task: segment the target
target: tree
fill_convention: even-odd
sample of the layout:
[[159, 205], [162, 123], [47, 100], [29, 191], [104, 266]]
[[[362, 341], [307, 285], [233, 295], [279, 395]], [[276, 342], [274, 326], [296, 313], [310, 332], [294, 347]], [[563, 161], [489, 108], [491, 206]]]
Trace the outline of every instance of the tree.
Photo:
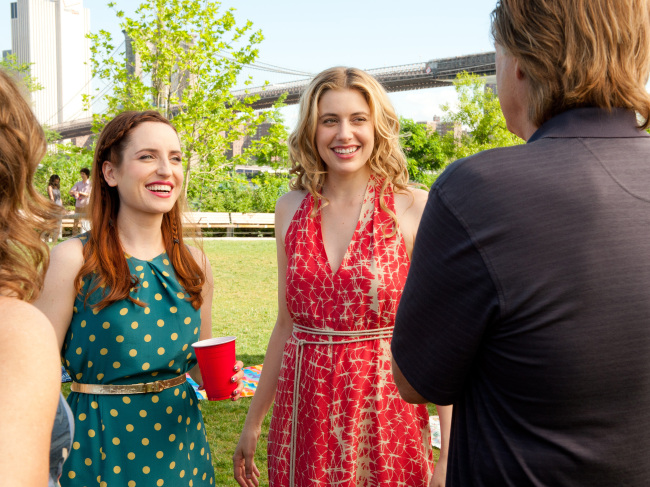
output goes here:
[[449, 132], [444, 136], [443, 145], [445, 151], [452, 160], [468, 156], [481, 151], [497, 147], [502, 147], [520, 144], [524, 141], [507, 130], [505, 121], [498, 98], [490, 88], [486, 88], [484, 78], [464, 72], [458, 75], [454, 85], [458, 98], [458, 109], [454, 110], [446, 103], [442, 108], [445, 113], [444, 120], [447, 122], [460, 124], [467, 130], [458, 141], [454, 139], [454, 134]]
[[447, 157], [444, 152], [439, 134], [428, 129], [426, 125], [417, 123], [410, 119], [400, 118], [400, 141], [407, 158], [408, 169], [410, 179], [414, 181], [429, 185], [434, 181], [438, 171], [443, 168], [447, 161]]
[[250, 162], [254, 162], [259, 165], [269, 166], [276, 169], [289, 167], [289, 153], [287, 143], [289, 135], [282, 115], [279, 110], [284, 104], [287, 95], [285, 92], [278, 100], [275, 104], [273, 111], [267, 113], [266, 121], [271, 123], [267, 134], [263, 136], [258, 140], [254, 140], [246, 151], [243, 157]]
[[29, 93], [36, 91], [42, 90], [43, 86], [30, 74], [32, 63], [19, 63], [15, 54], [11, 54], [0, 60], [0, 68], [13, 74], [18, 77]]
[[[251, 106], [254, 97], [239, 99], [230, 93], [242, 68], [258, 57], [257, 46], [263, 38], [260, 30], [254, 30], [250, 20], [238, 27], [232, 9], [221, 12], [219, 2], [208, 0], [147, 0], [139, 6], [133, 19], [127, 17], [118, 9], [117, 14], [126, 37], [127, 49], [134, 52], [134, 63], [114, 56], [116, 49], [110, 33], [103, 31], [90, 36], [93, 73], [100, 79], [112, 85], [112, 92], [104, 97], [107, 107], [105, 113], [94, 116], [93, 130], [98, 132], [107, 121], [121, 111], [156, 109], [172, 120], [179, 133], [184, 154], [186, 193], [191, 183], [191, 174], [211, 174], [236, 162], [227, 159], [226, 152], [234, 142], [243, 136], [254, 134], [258, 125], [268, 117], [263, 113], [255, 113]], [[108, 3], [114, 9], [116, 3]]]

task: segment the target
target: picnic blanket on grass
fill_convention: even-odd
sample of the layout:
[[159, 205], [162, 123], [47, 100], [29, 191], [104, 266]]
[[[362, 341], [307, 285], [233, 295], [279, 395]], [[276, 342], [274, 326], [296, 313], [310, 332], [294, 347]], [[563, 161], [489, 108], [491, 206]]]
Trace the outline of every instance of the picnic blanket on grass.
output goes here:
[[64, 367], [65, 366], [61, 366], [61, 381], [62, 383], [71, 382], [72, 380], [72, 379], [66, 371]]
[[[245, 367], [242, 369], [244, 372], [244, 380], [243, 378], [244, 387], [242, 391], [241, 397], [250, 397], [254, 395], [258, 383], [262, 368], [262, 365], [257, 365], [253, 366]], [[207, 393], [203, 390], [198, 390], [198, 385], [187, 373], [187, 380], [193, 388], [199, 400], [207, 399]]]
[[439, 416], [429, 416], [429, 420], [431, 432], [431, 443], [434, 448], [441, 449], [440, 426]]

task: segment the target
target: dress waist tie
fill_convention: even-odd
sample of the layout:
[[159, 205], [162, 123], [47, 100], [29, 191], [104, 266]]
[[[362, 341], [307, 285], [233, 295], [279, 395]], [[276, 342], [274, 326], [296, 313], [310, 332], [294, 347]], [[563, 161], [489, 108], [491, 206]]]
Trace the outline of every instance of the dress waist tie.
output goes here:
[[[393, 326], [369, 330], [347, 331], [340, 331], [320, 329], [307, 327], [300, 325], [294, 323], [292, 336], [296, 342], [296, 361], [294, 369], [293, 400], [291, 433], [290, 446], [290, 487], [295, 487], [295, 481], [296, 443], [297, 429], [297, 418], [298, 402], [300, 398], [300, 394], [298, 385], [301, 377], [301, 370], [304, 345], [337, 345], [391, 338], [393, 331]], [[344, 337], [345, 339], [336, 341], [331, 338], [324, 340], [307, 340], [301, 339], [296, 336], [297, 332], [316, 336], [331, 337]]]

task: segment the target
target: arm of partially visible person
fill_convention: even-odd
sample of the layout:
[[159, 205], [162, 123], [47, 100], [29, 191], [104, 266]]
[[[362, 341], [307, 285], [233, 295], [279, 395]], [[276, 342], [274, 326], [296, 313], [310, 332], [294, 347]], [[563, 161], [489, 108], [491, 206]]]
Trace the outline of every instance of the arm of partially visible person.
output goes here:
[[260, 434], [263, 421], [274, 401], [282, 360], [285, 345], [292, 333], [293, 323], [287, 308], [286, 293], [286, 274], [288, 261], [284, 246], [284, 236], [297, 207], [296, 201], [300, 193], [293, 191], [280, 198], [276, 206], [276, 234], [278, 281], [278, 314], [275, 326], [271, 335], [264, 360], [262, 372], [255, 394], [252, 399], [242, 432], [233, 457], [234, 478], [241, 487], [258, 487], [260, 473], [254, 462], [254, 455]]
[[69, 194], [77, 198], [79, 194], [78, 191], [78, 184], [80, 183], [75, 183], [71, 189], [70, 188]]
[[76, 238], [72, 238], [63, 242], [52, 249], [50, 257], [50, 264], [44, 282], [43, 289], [39, 297], [33, 304], [44, 313], [54, 328], [57, 340], [59, 352], [61, 351], [72, 317], [76, 295], [74, 281], [83, 264], [83, 246], [80, 240]]
[[48, 185], [47, 189], [48, 193], [48, 196], [51, 202], [55, 202], [56, 200], [55, 196], [54, 195], [52, 186]]
[[54, 332], [46, 317], [33, 306], [13, 298], [0, 298], [0, 313], [2, 317], [0, 348], [0, 372], [2, 376], [0, 383], [0, 457], [0, 486], [42, 487], [48, 485], [51, 434], [58, 404], [60, 387], [60, 361]]
[[[203, 303], [200, 310], [201, 324], [199, 340], [205, 340], [212, 337], [212, 308], [214, 289], [213, 275], [209, 261], [202, 251], [194, 247], [188, 247], [197, 263], [202, 267], [205, 275], [205, 282], [202, 289]], [[242, 370], [244, 362], [238, 361], [233, 365], [233, 379], [238, 382], [237, 388], [233, 392], [233, 400], [239, 399], [243, 385], [242, 381], [244, 374]], [[197, 384], [202, 385], [203, 381], [198, 363], [188, 373]]]
[[499, 303], [495, 285], [481, 255], [464, 226], [448, 207], [438, 188], [433, 186], [417, 233], [410, 270], [398, 310], [391, 347], [395, 365], [394, 376], [402, 397], [409, 402], [431, 402], [442, 405], [451, 405], [461, 396], [486, 330], [499, 317]]

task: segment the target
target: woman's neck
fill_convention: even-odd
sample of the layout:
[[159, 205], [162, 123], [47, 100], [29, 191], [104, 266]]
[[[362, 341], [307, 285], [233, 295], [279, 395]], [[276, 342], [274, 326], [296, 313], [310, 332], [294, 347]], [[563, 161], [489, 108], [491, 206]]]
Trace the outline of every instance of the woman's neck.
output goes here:
[[324, 183], [322, 193], [325, 198], [330, 201], [356, 201], [359, 197], [363, 198], [371, 174], [370, 170], [347, 175], [333, 174], [328, 174]]
[[119, 211], [117, 219], [117, 223], [120, 241], [125, 252], [136, 257], [146, 260], [154, 257], [162, 253], [165, 249], [161, 226], [163, 214], [135, 214]]

